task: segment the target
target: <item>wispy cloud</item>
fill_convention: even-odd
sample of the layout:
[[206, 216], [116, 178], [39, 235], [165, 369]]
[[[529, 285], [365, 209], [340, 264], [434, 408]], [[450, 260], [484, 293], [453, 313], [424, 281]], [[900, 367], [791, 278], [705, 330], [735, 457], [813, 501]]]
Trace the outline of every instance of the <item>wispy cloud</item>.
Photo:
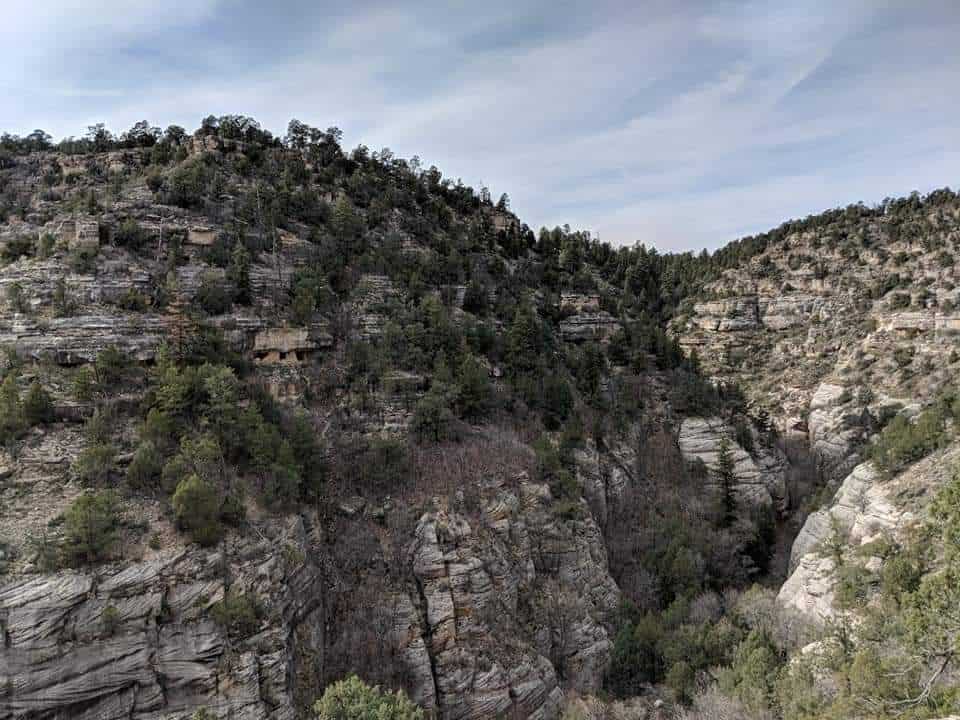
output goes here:
[[318, 125], [339, 124], [349, 141], [418, 155], [455, 177], [510, 193], [516, 208], [531, 225], [564, 223], [596, 230], [613, 243], [643, 241], [667, 249], [715, 247], [737, 236], [834, 205], [956, 183], [958, 138], [953, 120], [960, 110], [960, 56], [954, 46], [960, 31], [960, 9], [947, 0], [921, 0], [906, 7], [891, 0], [803, 0], [797, 3], [741, 2], [526, 2], [452, 3], [433, 0], [404, 7], [380, 2], [338, 4], [293, 0], [267, 5], [251, 0], [194, 0], [157, 4], [139, 0], [75, 0], [40, 3], [13, 0], [0, 41], [0, 91], [18, 101], [0, 106], [0, 128], [21, 132], [40, 126], [59, 134], [78, 134], [86, 124], [101, 120], [120, 130], [142, 118], [194, 127], [206, 113], [243, 112], [281, 133], [291, 116]]

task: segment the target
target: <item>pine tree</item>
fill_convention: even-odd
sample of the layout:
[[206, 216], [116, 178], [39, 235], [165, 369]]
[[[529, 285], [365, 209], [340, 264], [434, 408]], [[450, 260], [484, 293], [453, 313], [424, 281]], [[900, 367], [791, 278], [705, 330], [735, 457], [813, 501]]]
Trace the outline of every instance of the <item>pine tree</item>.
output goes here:
[[24, 418], [28, 424], [33, 425], [46, 424], [54, 421], [54, 410], [51, 398], [44, 388], [35, 380], [31, 385], [22, 404]]
[[345, 196], [341, 195], [334, 204], [330, 223], [331, 228], [340, 248], [344, 250], [349, 249], [349, 245], [355, 238], [359, 231], [359, 221], [353, 206]]
[[189, 354], [192, 341], [195, 334], [195, 325], [189, 311], [189, 303], [180, 291], [175, 275], [172, 271], [167, 277], [167, 289], [170, 299], [167, 305], [167, 312], [170, 331], [172, 356], [176, 363], [181, 364], [185, 362]]
[[483, 416], [490, 409], [492, 394], [492, 388], [486, 370], [472, 355], [467, 354], [459, 367], [458, 390], [457, 397], [459, 410], [461, 417], [474, 418]]
[[734, 486], [736, 482], [735, 467], [729, 438], [723, 437], [720, 442], [718, 454], [716, 474], [720, 485], [721, 493], [722, 512], [721, 525], [726, 527], [732, 524], [736, 517], [736, 500], [734, 494]]
[[421, 720], [425, 717], [423, 711], [408, 699], [401, 690], [394, 693], [383, 691], [377, 686], [371, 687], [362, 682], [355, 674], [346, 679], [335, 682], [327, 687], [322, 697], [314, 704], [314, 711], [318, 720], [363, 720], [376, 718], [386, 720]]
[[507, 334], [507, 350], [508, 360], [514, 373], [519, 374], [535, 369], [537, 365], [540, 351], [539, 330], [536, 319], [532, 310], [527, 304], [523, 304], [518, 309]]
[[16, 372], [9, 372], [0, 387], [0, 444], [10, 443], [21, 435], [26, 430], [26, 422], [16, 382]]
[[243, 243], [238, 241], [232, 252], [230, 263], [227, 269], [227, 278], [233, 285], [235, 289], [234, 302], [245, 306], [251, 303], [250, 261], [250, 255]]

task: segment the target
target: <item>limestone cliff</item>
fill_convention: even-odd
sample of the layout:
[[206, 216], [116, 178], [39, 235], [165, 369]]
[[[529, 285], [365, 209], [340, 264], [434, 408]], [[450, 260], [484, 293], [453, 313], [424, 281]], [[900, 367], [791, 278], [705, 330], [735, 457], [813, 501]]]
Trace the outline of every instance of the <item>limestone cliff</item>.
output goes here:
[[862, 446], [889, 407], [922, 404], [953, 376], [959, 358], [954, 348], [958, 322], [955, 279], [956, 240], [960, 225], [960, 208], [954, 199], [937, 197], [927, 204], [901, 202], [883, 210], [849, 209], [821, 215], [809, 226], [788, 224], [762, 251], [707, 285], [699, 299], [674, 321], [684, 347], [695, 349], [712, 375], [737, 381], [756, 405], [768, 409], [785, 435], [802, 437], [820, 457], [827, 475], [838, 483], [856, 464]]

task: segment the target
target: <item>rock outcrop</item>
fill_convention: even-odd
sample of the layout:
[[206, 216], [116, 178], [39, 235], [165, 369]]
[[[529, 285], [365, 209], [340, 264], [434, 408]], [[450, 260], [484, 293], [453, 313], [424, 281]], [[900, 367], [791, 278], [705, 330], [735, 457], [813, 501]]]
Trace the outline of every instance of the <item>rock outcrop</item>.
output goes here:
[[811, 620], [822, 621], [834, 617], [833, 594], [836, 579], [835, 562], [823, 546], [830, 539], [834, 539], [847, 556], [852, 556], [858, 548], [883, 538], [898, 540], [903, 538], [903, 533], [921, 518], [923, 509], [935, 493], [949, 478], [960, 455], [960, 447], [955, 446], [939, 451], [911, 466], [893, 478], [886, 479], [868, 462], [857, 465], [845, 479], [828, 506], [810, 514], [793, 544], [790, 563], [791, 574], [780, 589], [778, 600], [782, 606], [797, 611]]
[[781, 512], [786, 510], [789, 500], [786, 487], [787, 458], [775, 447], [756, 447], [752, 455], [736, 442], [734, 430], [720, 418], [707, 418], [692, 417], [684, 419], [680, 427], [678, 438], [679, 447], [685, 459], [692, 463], [701, 463], [708, 469], [707, 482], [715, 485], [721, 444], [724, 439], [728, 440], [736, 481], [735, 490], [741, 500], [753, 505], [774, 507]]
[[960, 221], [954, 203], [949, 202], [908, 221], [923, 231], [923, 249], [918, 248], [915, 227], [912, 238], [903, 236], [900, 216], [876, 212], [835, 214], [810, 228], [781, 230], [762, 251], [706, 285], [699, 299], [673, 323], [684, 348], [697, 351], [706, 369], [720, 380], [737, 382], [753, 405], [766, 408], [784, 435], [808, 444], [820, 460], [824, 477], [838, 484], [859, 461], [862, 449], [886, 406], [928, 401], [956, 372], [960, 357], [953, 349], [958, 325], [953, 267], [957, 252], [954, 242]]
[[[310, 561], [292, 562], [289, 557], [307, 558], [303, 522], [296, 520], [273, 528], [272, 537], [226, 544], [218, 553], [194, 548], [160, 553], [142, 562], [108, 566], [92, 571], [66, 571], [50, 575], [25, 575], [0, 583], [0, 633], [5, 639], [0, 656], [0, 718], [189, 718], [199, 709], [208, 709], [215, 717], [235, 717], [250, 720], [292, 718], [295, 714], [294, 666], [299, 658], [291, 643], [292, 632], [302, 625], [319, 622], [323, 600], [322, 573]], [[249, 601], [250, 625], [239, 634], [213, 620], [231, 612], [220, 610], [226, 593]], [[276, 552], [277, 546], [292, 548], [286, 557]], [[258, 606], [269, 610], [267, 614], [255, 614]]]
[[[522, 476], [508, 482], [502, 478], [485, 484], [480, 514], [475, 516], [448, 507], [422, 516], [415, 531], [412, 568], [422, 601], [423, 633], [431, 661], [437, 703], [443, 717], [476, 720], [516, 713], [521, 717], [556, 718], [563, 695], [560, 684], [586, 693], [599, 690], [611, 646], [609, 625], [619, 601], [619, 591], [606, 570], [606, 555], [599, 530], [585, 509], [580, 520], [562, 522], [553, 515], [549, 489]], [[431, 687], [418, 690], [422, 702], [431, 696]]]

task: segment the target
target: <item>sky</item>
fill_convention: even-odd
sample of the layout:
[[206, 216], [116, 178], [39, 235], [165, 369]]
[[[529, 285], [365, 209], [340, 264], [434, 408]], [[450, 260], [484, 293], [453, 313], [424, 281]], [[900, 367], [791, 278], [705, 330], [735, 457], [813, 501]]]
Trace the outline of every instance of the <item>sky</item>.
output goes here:
[[193, 131], [207, 114], [246, 114], [281, 136], [292, 117], [321, 128], [340, 126], [348, 149], [361, 143], [438, 166], [445, 176], [511, 196], [513, 209], [533, 228], [567, 223], [615, 244], [647, 243], [665, 251], [713, 249], [739, 237], [832, 207], [960, 184], [960, 3], [955, 0], [806, 0], [749, 2], [677, 0], [523, 0], [383, 2], [301, 0], [3, 0], [0, 30], [0, 130], [23, 135], [39, 127], [59, 137], [84, 134], [86, 126], [101, 121], [117, 133], [144, 119], [163, 127], [175, 122]]

